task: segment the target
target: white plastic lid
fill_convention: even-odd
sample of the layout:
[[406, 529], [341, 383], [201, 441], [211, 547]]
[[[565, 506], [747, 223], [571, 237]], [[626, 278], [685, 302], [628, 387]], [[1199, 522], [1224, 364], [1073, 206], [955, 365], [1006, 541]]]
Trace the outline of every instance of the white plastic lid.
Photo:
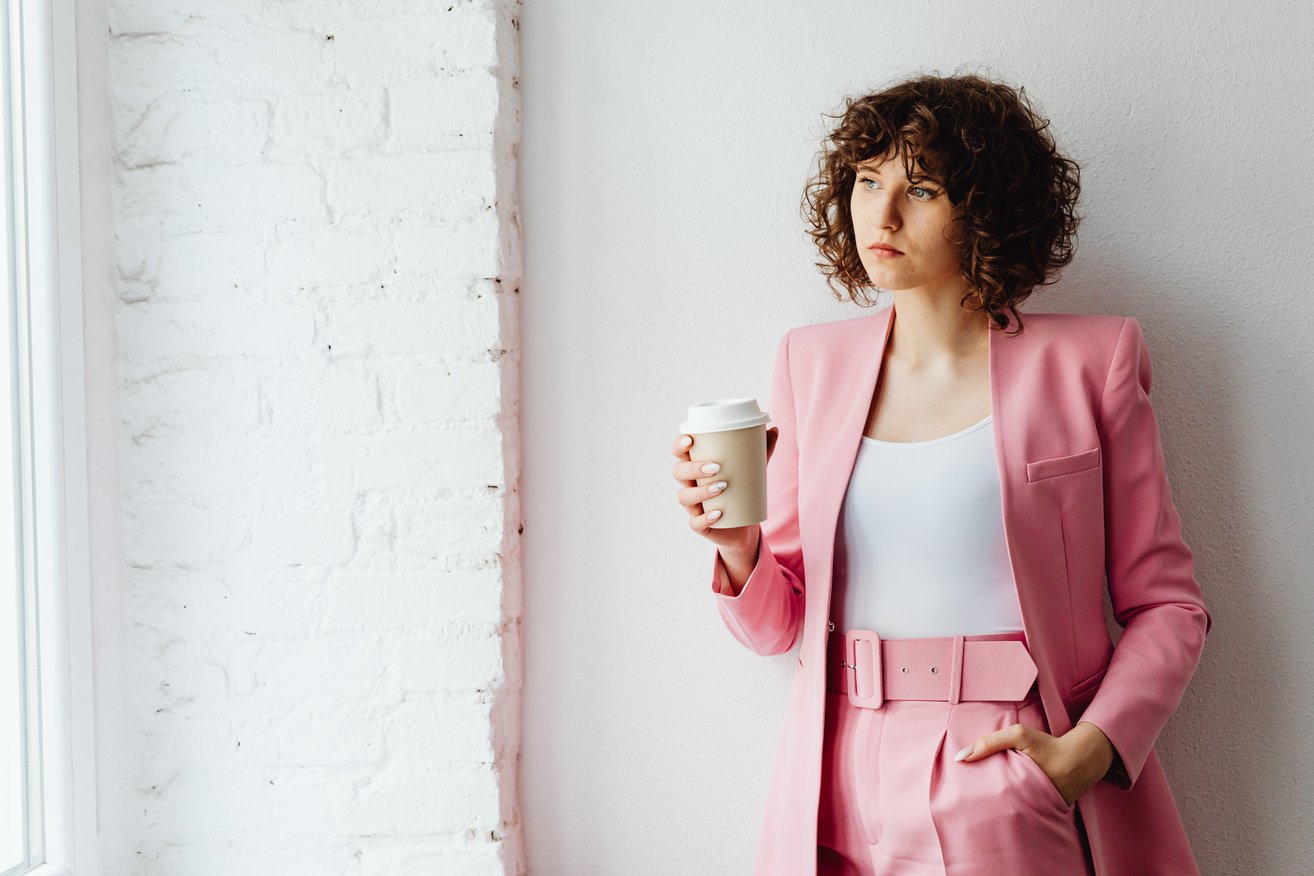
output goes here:
[[732, 430], [762, 425], [771, 421], [769, 415], [760, 409], [755, 398], [729, 398], [696, 403], [689, 408], [687, 420], [679, 426], [682, 433], [703, 433]]

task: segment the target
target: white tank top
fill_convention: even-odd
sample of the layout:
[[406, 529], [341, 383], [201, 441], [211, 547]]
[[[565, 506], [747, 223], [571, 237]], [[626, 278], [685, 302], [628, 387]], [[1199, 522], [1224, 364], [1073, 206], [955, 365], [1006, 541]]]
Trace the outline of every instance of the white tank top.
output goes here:
[[837, 630], [872, 629], [884, 638], [990, 634], [1024, 629], [1004, 538], [1000, 485], [990, 415], [976, 424], [951, 435], [922, 442], [887, 442], [863, 436], [841, 511], [836, 542], [835, 593], [832, 597], [832, 614]]

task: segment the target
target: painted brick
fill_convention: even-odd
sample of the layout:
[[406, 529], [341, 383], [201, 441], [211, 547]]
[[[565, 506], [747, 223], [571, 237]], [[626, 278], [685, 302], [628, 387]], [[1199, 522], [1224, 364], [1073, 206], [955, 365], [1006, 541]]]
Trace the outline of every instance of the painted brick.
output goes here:
[[328, 92], [287, 96], [276, 104], [270, 156], [273, 160], [292, 160], [309, 152], [340, 155], [349, 151], [382, 145], [387, 135], [387, 90], [380, 86], [368, 86], [337, 79]]
[[118, 330], [125, 358], [134, 361], [168, 360], [177, 363], [194, 364], [205, 359], [251, 356], [273, 356], [307, 348], [314, 334], [314, 315], [303, 307], [270, 305], [263, 308], [264, 318], [254, 324], [241, 309], [214, 300], [201, 302], [173, 303], [144, 303], [138, 306], [125, 306], [119, 310]]
[[400, 81], [391, 86], [389, 103], [392, 137], [388, 144], [390, 150], [404, 152], [462, 148], [491, 147], [492, 133], [491, 121], [495, 115], [499, 98], [497, 78], [486, 70], [478, 69], [466, 74], [442, 78], [427, 77]]
[[472, 633], [445, 637], [416, 637], [403, 639], [396, 645], [390, 664], [394, 671], [393, 681], [407, 691], [438, 691], [486, 689], [495, 683], [501, 672], [500, 638], [490, 633]]
[[473, 215], [495, 201], [495, 159], [488, 150], [473, 149], [447, 152], [406, 155], [370, 155], [325, 162], [324, 171], [327, 181], [327, 200], [335, 211], [345, 215], [402, 213], [442, 220], [468, 221]]
[[268, 284], [272, 287], [328, 287], [377, 281], [393, 268], [392, 237], [388, 230], [375, 227], [364, 227], [356, 229], [327, 230], [322, 228], [295, 238], [280, 240], [272, 244]]
[[360, 697], [369, 695], [389, 668], [384, 659], [388, 651], [376, 637], [319, 636], [306, 641], [269, 643], [261, 648], [255, 668], [258, 683], [281, 695], [296, 696], [315, 694]]
[[109, 0], [107, 45], [111, 147], [123, 557], [114, 604], [123, 610], [121, 665], [100, 668], [125, 678], [131, 697], [120, 705], [123, 783], [100, 790], [101, 831], [121, 857], [103, 862], [107, 874], [323, 873], [350, 876], [434, 873], [499, 876], [526, 872], [515, 798], [520, 678], [518, 553], [517, 310], [519, 275], [514, 162], [519, 115], [511, 3], [408, 0], [309, 0], [198, 5], [149, 0]]
[[497, 349], [499, 333], [497, 302], [491, 295], [476, 299], [400, 301], [384, 300], [360, 304], [345, 303], [333, 309], [324, 334], [336, 354], [420, 354], [458, 360], [487, 360], [490, 350]]
[[433, 368], [412, 369], [397, 375], [396, 402], [399, 414], [406, 422], [449, 421], [464, 419], [496, 418], [501, 408], [500, 386], [501, 368], [500, 363], [455, 363]]
[[138, 276], [156, 281], [150, 296], [151, 300], [198, 300], [217, 303], [231, 302], [235, 297], [249, 289], [265, 285], [267, 249], [263, 236], [249, 232], [208, 230], [202, 232], [161, 236], [158, 228], [144, 228], [132, 235], [133, 249], [138, 255], [133, 268], [139, 272]]

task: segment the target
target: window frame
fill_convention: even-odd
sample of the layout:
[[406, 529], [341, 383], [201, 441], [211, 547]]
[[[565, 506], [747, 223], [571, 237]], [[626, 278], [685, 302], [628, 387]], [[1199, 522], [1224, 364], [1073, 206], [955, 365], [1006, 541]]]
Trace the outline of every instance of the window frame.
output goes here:
[[27, 317], [29, 424], [28, 466], [23, 466], [33, 529], [27, 593], [35, 596], [35, 642], [28, 640], [27, 653], [36, 656], [36, 667], [28, 666], [28, 685], [35, 685], [39, 721], [29, 720], [29, 763], [39, 765], [29, 806], [29, 835], [36, 858], [22, 876], [99, 876], [89, 522], [88, 449], [83, 318], [76, 14], [75, 0], [6, 0], [9, 21], [17, 26], [21, 53], [10, 74], [21, 78], [21, 103], [15, 102], [14, 174], [22, 191], [23, 214], [10, 218], [23, 226], [14, 239], [25, 243], [26, 289], [19, 289], [18, 315]]

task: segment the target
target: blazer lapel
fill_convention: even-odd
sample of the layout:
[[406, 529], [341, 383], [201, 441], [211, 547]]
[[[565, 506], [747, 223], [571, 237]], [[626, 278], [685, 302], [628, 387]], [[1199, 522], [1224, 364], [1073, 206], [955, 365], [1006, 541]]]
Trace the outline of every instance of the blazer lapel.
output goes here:
[[817, 417], [823, 421], [815, 433], [818, 446], [825, 449], [816, 469], [813, 513], [804, 516], [816, 520], [819, 530], [816, 539], [807, 538], [807, 542], [828, 546], [815, 559], [819, 573], [816, 579], [825, 582], [824, 589], [806, 588], [805, 597], [812, 606], [805, 614], [804, 638], [810, 638], [811, 651], [806, 640], [802, 649], [819, 662], [824, 660], [829, 621], [838, 517], [854, 466], [892, 329], [894, 309], [892, 305], [864, 318], [855, 321], [850, 346], [838, 345], [841, 352], [832, 365], [833, 370], [822, 377], [827, 396], [817, 407]]

